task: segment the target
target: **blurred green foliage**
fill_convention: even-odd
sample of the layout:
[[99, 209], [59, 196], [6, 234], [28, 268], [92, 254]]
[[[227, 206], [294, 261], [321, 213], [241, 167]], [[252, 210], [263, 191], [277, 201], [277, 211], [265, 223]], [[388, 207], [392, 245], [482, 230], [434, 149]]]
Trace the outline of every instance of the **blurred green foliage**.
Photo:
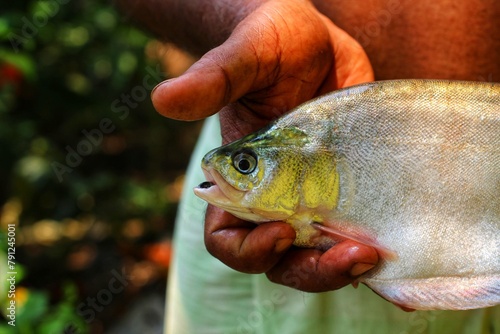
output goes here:
[[[88, 332], [88, 326], [80, 316], [75, 311], [75, 306], [78, 296], [75, 285], [71, 283], [66, 283], [63, 288], [63, 294], [62, 301], [55, 305], [50, 305], [50, 297], [48, 293], [44, 291], [30, 290], [23, 287], [17, 288], [15, 292], [16, 296], [16, 308], [14, 322], [9, 317], [5, 323], [0, 323], [0, 334], [21, 333], [84, 333]], [[23, 273], [22, 266], [17, 265], [17, 269], [18, 275], [15, 277], [19, 280], [22, 279]], [[4, 297], [1, 304], [3, 309], [7, 309], [8, 305]], [[5, 260], [0, 255], [0, 260]]]
[[[103, 5], [97, 1], [69, 1], [48, 14], [44, 3], [58, 4], [57, 0], [47, 1], [15, 1], [1, 11], [0, 26], [0, 63], [3, 69], [0, 90], [0, 172], [9, 182], [2, 188], [1, 201], [13, 195], [23, 200], [23, 222], [46, 218], [61, 219], [90, 209], [107, 221], [121, 220], [125, 216], [136, 215], [148, 218], [152, 215], [164, 215], [170, 208], [157, 195], [163, 185], [155, 181], [171, 177], [183, 170], [196, 134], [188, 134], [174, 122], [164, 119], [154, 111], [149, 99], [150, 85], [158, 81], [161, 71], [156, 62], [145, 57], [144, 50], [149, 38], [123, 20], [113, 7]], [[67, 166], [66, 159], [71, 149], [76, 151], [79, 143], [87, 140], [82, 131], [98, 130], [102, 119], [109, 119], [115, 129], [103, 138], [100, 144], [92, 146], [91, 154], [82, 158], [78, 166], [63, 170], [57, 163]], [[81, 205], [81, 200], [90, 196], [94, 204]], [[37, 21], [46, 22], [44, 26], [37, 26]], [[47, 20], [35, 18], [44, 14]], [[127, 104], [123, 96], [130, 96]], [[143, 86], [146, 77], [148, 87]]]
[[[62, 225], [75, 221], [103, 222], [108, 226], [89, 237], [97, 240], [126, 238], [123, 233], [124, 222], [133, 219], [145, 222], [139, 236], [152, 239], [162, 238], [171, 231], [179, 194], [175, 179], [182, 175], [197, 135], [199, 124], [183, 125], [163, 118], [154, 111], [149, 98], [152, 87], [167, 75], [158, 65], [159, 60], [148, 57], [145, 51], [151, 41], [149, 37], [126, 22], [111, 4], [92, 0], [17, 0], [0, 3], [0, 174], [3, 178], [0, 194], [0, 206], [5, 217], [5, 206], [14, 203], [19, 207], [15, 220], [18, 227], [18, 246], [33, 245], [40, 235], [28, 229], [44, 220], [45, 226]], [[27, 329], [17, 328], [18, 333], [57, 333], [60, 323], [74, 322], [80, 327], [84, 326], [73, 318], [76, 293], [70, 283], [64, 289], [64, 296], [55, 303], [39, 286], [28, 291], [31, 318], [25, 318]], [[68, 240], [63, 232], [40, 246], [49, 248], [50, 260], [60, 261], [74, 239]], [[36, 286], [36, 280], [28, 277], [44, 274], [40, 269], [27, 268], [28, 283]]]

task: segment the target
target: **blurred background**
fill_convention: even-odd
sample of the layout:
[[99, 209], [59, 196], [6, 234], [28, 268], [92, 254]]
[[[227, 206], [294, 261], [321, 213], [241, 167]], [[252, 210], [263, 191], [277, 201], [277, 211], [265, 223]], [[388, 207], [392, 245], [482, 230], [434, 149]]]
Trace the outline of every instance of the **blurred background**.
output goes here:
[[[165, 291], [171, 251], [170, 242], [185, 169], [200, 128], [200, 122], [183, 123], [165, 119], [155, 112], [149, 98], [151, 90], [160, 80], [181, 74], [194, 60], [172, 46], [160, 43], [133, 26], [110, 3], [93, 0], [17, 0], [1, 2], [0, 11], [0, 172], [2, 179], [0, 190], [0, 301], [1, 309], [0, 333], [160, 333], [163, 325]], [[10, 325], [8, 306], [13, 299], [16, 303], [15, 326]], [[7, 279], [12, 271], [16, 271], [15, 298], [8, 298], [12, 288]], [[8, 232], [15, 230], [15, 245], [9, 243]], [[9, 252], [15, 265], [14, 270], [8, 266]]]

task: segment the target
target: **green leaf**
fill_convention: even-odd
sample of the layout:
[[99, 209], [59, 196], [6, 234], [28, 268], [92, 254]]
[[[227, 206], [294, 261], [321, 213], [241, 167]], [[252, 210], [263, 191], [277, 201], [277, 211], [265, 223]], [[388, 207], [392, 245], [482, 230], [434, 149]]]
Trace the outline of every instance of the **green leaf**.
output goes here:
[[2, 40], [6, 39], [7, 35], [10, 31], [10, 29], [8, 21], [4, 18], [0, 18], [0, 40]]
[[22, 306], [18, 306], [16, 319], [16, 323], [20, 323], [24, 324], [33, 323], [40, 320], [44, 315], [47, 311], [49, 306], [49, 298], [47, 293], [34, 290], [28, 290], [28, 297], [26, 301]]

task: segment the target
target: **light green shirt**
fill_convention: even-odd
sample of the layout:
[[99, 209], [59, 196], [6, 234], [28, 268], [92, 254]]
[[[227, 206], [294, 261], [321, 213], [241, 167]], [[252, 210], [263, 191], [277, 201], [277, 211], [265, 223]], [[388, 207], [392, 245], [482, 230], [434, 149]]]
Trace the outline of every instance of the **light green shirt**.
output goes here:
[[220, 145], [220, 131], [217, 116], [206, 121], [188, 170], [183, 198], [179, 208], [174, 237], [174, 256], [168, 282], [166, 332], [170, 334], [206, 334], [261, 333], [265, 334], [284, 333], [346, 333], [395, 334], [418, 333], [449, 334], [466, 333], [500, 333], [500, 306], [484, 309], [465, 311], [419, 311], [407, 313], [381, 298], [362, 284], [357, 290], [350, 286], [327, 293], [305, 293], [269, 282], [264, 275], [250, 275], [237, 272], [227, 267], [206, 251], [203, 239], [203, 228], [206, 203], [194, 195], [192, 189], [204, 180], [200, 165], [201, 157], [211, 149]]

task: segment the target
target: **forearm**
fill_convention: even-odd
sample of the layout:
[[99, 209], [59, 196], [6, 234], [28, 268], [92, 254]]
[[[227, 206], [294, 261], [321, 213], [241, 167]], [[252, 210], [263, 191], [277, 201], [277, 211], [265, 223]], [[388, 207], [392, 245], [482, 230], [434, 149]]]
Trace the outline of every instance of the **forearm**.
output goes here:
[[201, 56], [209, 50], [223, 43], [229, 36], [238, 23], [242, 21], [247, 15], [267, 0], [144, 0], [114, 0], [115, 4], [123, 13], [125, 17], [130, 19], [160, 39], [171, 42], [197, 56]]

